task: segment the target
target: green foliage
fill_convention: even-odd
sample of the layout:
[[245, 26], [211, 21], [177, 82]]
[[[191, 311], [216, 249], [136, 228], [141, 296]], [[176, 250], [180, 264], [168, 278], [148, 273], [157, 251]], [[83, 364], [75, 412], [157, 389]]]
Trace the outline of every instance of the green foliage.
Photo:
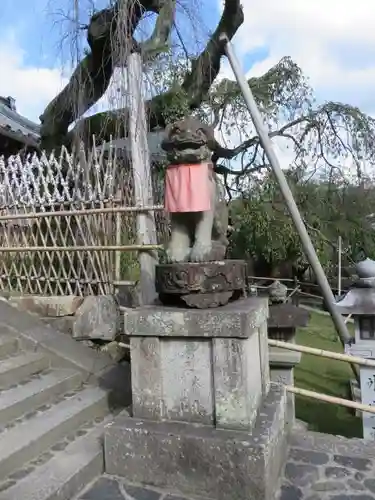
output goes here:
[[150, 66], [145, 70], [149, 80], [152, 80], [152, 87], [151, 91], [153, 95], [152, 112], [156, 115], [161, 116], [165, 119], [166, 123], [171, 123], [190, 115], [189, 102], [189, 97], [182, 87], [183, 78], [190, 65], [189, 61], [181, 55], [176, 55], [171, 51], [160, 53]]
[[[336, 246], [338, 235], [343, 239], [345, 264], [354, 260], [362, 249], [369, 256], [375, 257], [374, 233], [366, 221], [366, 215], [375, 212], [375, 189], [372, 179], [365, 176], [363, 166], [369, 171], [375, 166], [375, 120], [352, 105], [334, 102], [317, 103], [308, 80], [299, 66], [288, 57], [284, 57], [263, 75], [249, 80], [254, 97], [268, 125], [270, 137], [281, 145], [289, 163], [288, 179], [318, 255], [325, 269], [329, 270], [336, 257]], [[218, 162], [228, 182], [228, 175], [232, 174], [232, 183], [226, 187], [232, 196], [231, 208], [234, 231], [231, 237], [230, 251], [233, 257], [263, 261], [274, 267], [283, 262], [306, 265], [306, 259], [288, 211], [273, 178], [264, 174], [269, 165], [241, 93], [235, 80], [222, 79], [213, 83], [199, 108], [193, 112], [204, 121], [215, 126], [224, 148], [218, 156]], [[190, 60], [182, 53], [176, 54], [171, 52], [159, 55], [151, 70], [155, 98], [154, 107], [170, 122], [192, 113], [188, 106], [189, 99], [181, 87], [184, 77], [191, 68]]]
[[[336, 257], [337, 251], [336, 247], [338, 236], [342, 236], [344, 255], [344, 265], [350, 264], [363, 249], [366, 255], [375, 257], [375, 231], [371, 229], [367, 220], [368, 215], [375, 212], [375, 186], [351, 185], [347, 183], [328, 183], [309, 180], [293, 180], [293, 172], [289, 172], [288, 179], [296, 201], [322, 265], [328, 273]], [[298, 236], [277, 184], [272, 176], [267, 176], [265, 180], [244, 197], [232, 201], [230, 206], [234, 230], [231, 239], [231, 255], [235, 258], [246, 258], [258, 262], [263, 261], [273, 268], [286, 261], [296, 266], [307, 262]]]

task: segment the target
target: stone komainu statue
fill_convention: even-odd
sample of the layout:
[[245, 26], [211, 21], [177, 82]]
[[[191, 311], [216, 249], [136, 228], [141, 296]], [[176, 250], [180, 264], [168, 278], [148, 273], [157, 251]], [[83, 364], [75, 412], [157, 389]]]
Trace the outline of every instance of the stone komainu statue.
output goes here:
[[[167, 251], [168, 262], [199, 262], [220, 260], [224, 259], [227, 247], [228, 211], [224, 188], [214, 171], [211, 159], [216, 143], [213, 129], [194, 118], [188, 118], [169, 125], [166, 130], [166, 136], [162, 143], [162, 147], [166, 152], [169, 164], [166, 175], [166, 210], [171, 214], [171, 236]], [[174, 200], [168, 201], [168, 187]], [[203, 186], [207, 194], [207, 201], [205, 198]], [[183, 208], [181, 202], [183, 198], [185, 204]], [[194, 209], [186, 208], [194, 205]]]

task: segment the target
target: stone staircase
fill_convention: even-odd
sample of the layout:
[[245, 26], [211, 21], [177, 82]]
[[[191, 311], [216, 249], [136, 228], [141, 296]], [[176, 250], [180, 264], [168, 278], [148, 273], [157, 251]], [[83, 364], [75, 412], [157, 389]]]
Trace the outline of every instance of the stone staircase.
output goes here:
[[[0, 500], [70, 500], [103, 471], [103, 448], [101, 439], [105, 425], [111, 422], [118, 409], [111, 399], [111, 392], [98, 378], [67, 358], [66, 352], [77, 350], [76, 357], [94, 357], [94, 364], [99, 362], [99, 369], [108, 364], [108, 359], [104, 360], [98, 354], [68, 338], [49, 332], [61, 349], [63, 355], [60, 360], [53, 352], [53, 348], [45, 349], [3, 324], [2, 309], [5, 305], [1, 303], [0, 308]], [[31, 337], [35, 332], [35, 318], [27, 314], [32, 320]], [[40, 324], [40, 328], [49, 328]]]

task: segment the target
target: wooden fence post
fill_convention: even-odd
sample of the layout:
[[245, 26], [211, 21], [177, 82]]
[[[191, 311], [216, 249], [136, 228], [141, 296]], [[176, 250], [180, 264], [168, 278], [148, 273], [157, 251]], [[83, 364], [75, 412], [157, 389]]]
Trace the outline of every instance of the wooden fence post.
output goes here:
[[[127, 70], [129, 105], [129, 138], [131, 153], [131, 160], [134, 183], [134, 191], [135, 203], [137, 207], [153, 205], [153, 197], [151, 177], [150, 159], [147, 134], [148, 128], [143, 95], [142, 80], [142, 62], [140, 54], [134, 52], [129, 55]], [[153, 303], [157, 295], [155, 289], [155, 266], [158, 260], [156, 251], [143, 252], [139, 253], [140, 271], [140, 284], [142, 301], [144, 305]], [[154, 211], [137, 213], [137, 244], [157, 244]]]

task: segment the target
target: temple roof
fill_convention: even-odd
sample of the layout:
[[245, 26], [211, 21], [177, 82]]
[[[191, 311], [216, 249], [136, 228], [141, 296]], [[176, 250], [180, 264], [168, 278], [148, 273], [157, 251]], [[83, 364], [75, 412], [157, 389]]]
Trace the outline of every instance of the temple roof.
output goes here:
[[40, 135], [39, 131], [40, 129], [39, 125], [31, 121], [16, 112], [14, 99], [10, 97], [5, 98], [0, 96], [0, 135], [6, 136], [23, 144], [36, 147], [38, 146]]
[[[38, 147], [40, 139], [40, 126], [16, 112], [15, 101], [12, 97], [6, 97], [0, 96], [0, 135], [8, 137], [25, 145], [34, 147]], [[164, 135], [164, 130], [148, 133], [148, 138], [150, 154], [153, 161], [160, 161], [165, 159], [165, 153], [161, 148], [161, 141]], [[111, 141], [113, 146], [128, 153], [130, 149], [129, 138], [122, 138]], [[0, 155], [3, 153], [0, 150]]]

